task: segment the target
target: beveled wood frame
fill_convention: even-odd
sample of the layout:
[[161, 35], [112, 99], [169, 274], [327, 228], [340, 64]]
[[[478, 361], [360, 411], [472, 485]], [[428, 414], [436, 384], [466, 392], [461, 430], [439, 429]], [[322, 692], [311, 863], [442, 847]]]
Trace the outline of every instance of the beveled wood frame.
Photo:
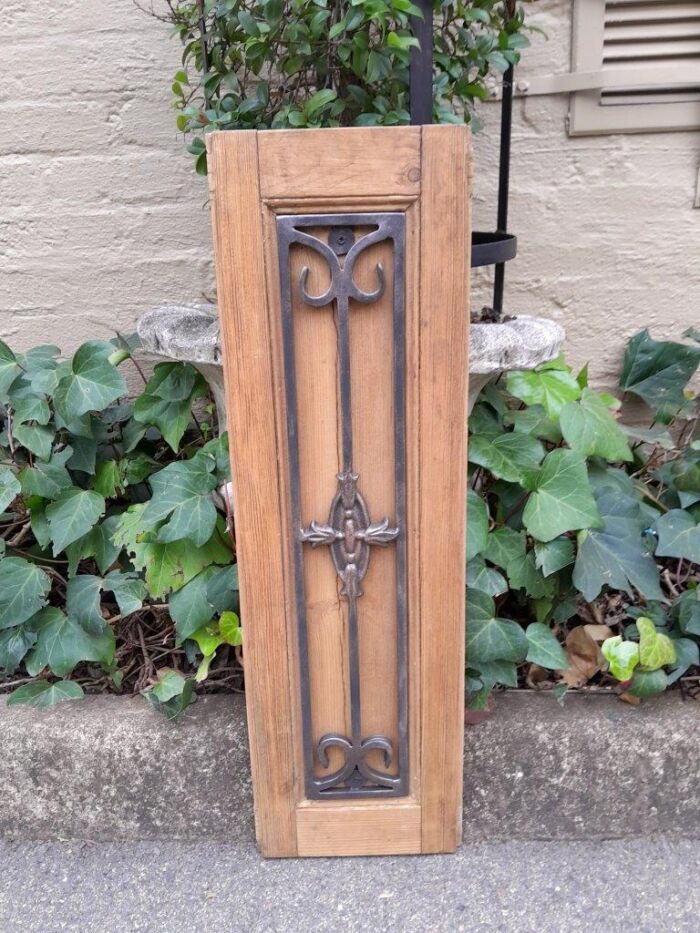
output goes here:
[[[464, 704], [464, 598], [471, 162], [468, 129], [462, 126], [222, 132], [208, 136], [209, 173], [232, 462], [243, 626], [247, 709], [258, 843], [266, 856], [347, 855], [453, 851], [460, 841]], [[295, 620], [288, 460], [276, 226], [276, 214], [360, 213], [370, 211], [405, 211], [406, 409], [410, 779], [409, 795], [389, 799], [305, 800], [299, 694], [299, 664]], [[329, 389], [299, 400], [328, 419], [330, 385]], [[370, 419], [373, 407], [360, 398]]]

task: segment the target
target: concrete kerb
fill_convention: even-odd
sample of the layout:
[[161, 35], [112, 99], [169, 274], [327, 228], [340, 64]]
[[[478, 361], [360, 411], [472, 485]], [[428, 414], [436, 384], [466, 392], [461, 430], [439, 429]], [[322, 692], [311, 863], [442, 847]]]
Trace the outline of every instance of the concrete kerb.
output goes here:
[[[0, 837], [10, 839], [155, 840], [159, 838], [254, 842], [252, 795], [243, 697], [201, 697], [180, 724], [171, 725], [153, 712], [141, 698], [98, 697], [61, 704], [47, 711], [0, 706], [2, 753], [0, 757]], [[700, 836], [700, 756], [699, 705], [673, 694], [629, 708], [612, 697], [572, 695], [561, 708], [551, 694], [507, 693], [498, 697], [496, 714], [486, 722], [466, 729], [464, 777], [464, 841], [630, 838], [660, 833], [689, 837]]]

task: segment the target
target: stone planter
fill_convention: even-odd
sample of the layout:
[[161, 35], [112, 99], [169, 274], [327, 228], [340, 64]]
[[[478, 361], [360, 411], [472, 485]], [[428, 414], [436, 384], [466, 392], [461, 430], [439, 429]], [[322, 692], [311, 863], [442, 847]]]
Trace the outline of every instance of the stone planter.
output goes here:
[[[215, 305], [164, 305], [143, 314], [137, 326], [139, 336], [146, 351], [171, 359], [191, 362], [209, 382], [217, 407], [220, 425], [227, 424], [224, 387], [220, 328]], [[475, 323], [470, 326], [469, 411], [483, 387], [502, 372], [531, 369], [558, 356], [565, 337], [564, 328], [549, 319], [522, 315], [504, 323]]]

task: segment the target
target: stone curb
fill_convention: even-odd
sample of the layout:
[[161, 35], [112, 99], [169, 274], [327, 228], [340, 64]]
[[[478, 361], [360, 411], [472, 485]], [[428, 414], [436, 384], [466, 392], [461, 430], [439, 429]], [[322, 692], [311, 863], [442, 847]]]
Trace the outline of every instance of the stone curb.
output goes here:
[[[209, 697], [198, 700], [181, 723], [173, 726], [155, 714], [141, 698], [98, 697], [41, 711], [0, 705], [0, 787], [0, 837], [12, 839], [155, 840], [160, 839], [233, 840], [253, 844], [254, 837], [244, 704], [242, 697]], [[691, 837], [700, 836], [700, 758], [699, 705], [672, 695], [631, 708], [608, 696], [572, 696], [561, 708], [551, 695], [508, 693], [499, 697], [494, 718], [466, 730], [464, 840], [469, 841], [531, 839], [543, 840], [625, 838], [661, 833]]]

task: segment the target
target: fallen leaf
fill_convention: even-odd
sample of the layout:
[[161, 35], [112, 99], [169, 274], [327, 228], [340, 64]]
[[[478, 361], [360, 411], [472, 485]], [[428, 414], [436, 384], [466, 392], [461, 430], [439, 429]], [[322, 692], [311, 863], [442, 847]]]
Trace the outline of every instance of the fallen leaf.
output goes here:
[[529, 687], [533, 689], [540, 689], [548, 681], [551, 672], [537, 664], [533, 663], [529, 666], [526, 678], [526, 682]]
[[636, 706], [641, 703], [641, 698], [626, 692], [621, 692], [623, 693], [618, 694], [619, 699], [631, 705]]
[[574, 627], [568, 634], [565, 643], [564, 650], [569, 662], [569, 668], [557, 671], [558, 679], [571, 687], [580, 687], [584, 685], [596, 674], [605, 667], [606, 663], [601, 651], [600, 645], [613, 634], [610, 628], [603, 624], [589, 624]]

